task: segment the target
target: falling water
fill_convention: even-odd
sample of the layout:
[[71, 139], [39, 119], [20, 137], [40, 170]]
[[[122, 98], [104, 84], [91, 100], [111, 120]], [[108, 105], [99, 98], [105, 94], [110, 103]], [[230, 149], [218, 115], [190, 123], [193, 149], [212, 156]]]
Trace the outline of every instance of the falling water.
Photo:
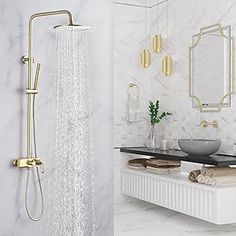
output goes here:
[[56, 30], [56, 58], [57, 74], [54, 82], [56, 101], [54, 143], [54, 150], [52, 160], [52, 171], [49, 177], [49, 189], [45, 190], [51, 192], [46, 195], [51, 199], [47, 205], [46, 228], [44, 236], [90, 236], [94, 235], [94, 221], [92, 167], [89, 132], [90, 128], [89, 95], [88, 77], [87, 48], [87, 31], [80, 27], [66, 26], [68, 27], [58, 27]]

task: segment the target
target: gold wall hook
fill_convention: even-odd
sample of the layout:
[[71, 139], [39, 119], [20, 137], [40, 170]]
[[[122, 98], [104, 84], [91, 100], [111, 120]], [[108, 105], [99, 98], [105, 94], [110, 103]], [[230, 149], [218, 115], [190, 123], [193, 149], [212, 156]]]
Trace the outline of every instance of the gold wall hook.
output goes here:
[[163, 58], [162, 63], [162, 71], [165, 76], [169, 76], [172, 75], [173, 69], [173, 64], [171, 56], [167, 56]]
[[141, 63], [144, 68], [148, 68], [150, 66], [151, 62], [151, 54], [149, 49], [143, 49], [142, 53], [141, 54]]
[[163, 48], [163, 43], [162, 36], [159, 34], [155, 35], [153, 37], [153, 48], [154, 52], [158, 54], [161, 53], [161, 52]]

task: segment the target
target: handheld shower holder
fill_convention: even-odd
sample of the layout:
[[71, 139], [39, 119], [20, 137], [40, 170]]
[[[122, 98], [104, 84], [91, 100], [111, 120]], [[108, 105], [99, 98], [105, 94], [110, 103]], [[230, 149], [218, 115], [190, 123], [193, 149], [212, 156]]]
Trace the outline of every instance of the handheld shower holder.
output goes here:
[[38, 94], [38, 90], [34, 89], [26, 89], [26, 94]]
[[24, 55], [21, 59], [24, 64], [27, 64], [29, 61], [29, 57]]

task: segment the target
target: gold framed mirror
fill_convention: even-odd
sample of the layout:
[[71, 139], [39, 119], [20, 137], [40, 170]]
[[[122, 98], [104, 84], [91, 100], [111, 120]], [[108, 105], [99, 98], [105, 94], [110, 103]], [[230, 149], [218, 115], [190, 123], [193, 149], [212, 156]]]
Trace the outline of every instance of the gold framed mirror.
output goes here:
[[215, 24], [200, 29], [200, 32], [192, 36], [192, 45], [189, 49], [189, 95], [192, 99], [193, 107], [198, 108], [201, 112], [212, 111], [220, 111], [222, 107], [231, 107], [231, 97], [235, 89], [235, 66], [234, 39], [232, 36], [231, 25], [223, 27], [219, 24]]

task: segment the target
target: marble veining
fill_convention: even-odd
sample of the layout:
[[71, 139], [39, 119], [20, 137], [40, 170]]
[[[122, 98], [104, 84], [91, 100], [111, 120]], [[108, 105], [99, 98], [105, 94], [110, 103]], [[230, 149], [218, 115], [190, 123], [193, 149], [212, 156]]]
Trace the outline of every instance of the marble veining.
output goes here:
[[[235, 15], [236, 5], [234, 0], [223, 1], [217, 0], [197, 0], [169, 0], [169, 35], [167, 39], [166, 6], [164, 3], [159, 9], [159, 29], [164, 39], [165, 51], [159, 55], [152, 54], [152, 63], [149, 69], [145, 70], [140, 67], [140, 52], [144, 45], [144, 21], [145, 17], [143, 9], [126, 7], [121, 5], [114, 5], [115, 17], [115, 60], [114, 64], [115, 102], [114, 120], [115, 136], [115, 146], [142, 146], [145, 142], [149, 127], [149, 119], [147, 109], [147, 105], [150, 99], [160, 99], [161, 110], [168, 110], [174, 114], [159, 125], [160, 135], [167, 139], [190, 138], [221, 138], [222, 144], [220, 152], [227, 153], [232, 153], [232, 145], [236, 140], [236, 96], [233, 96], [231, 108], [224, 108], [218, 113], [201, 113], [196, 109], [192, 108], [192, 103], [188, 93], [188, 49], [191, 44], [192, 35], [199, 31], [201, 27], [218, 23], [225, 25], [232, 25], [233, 36], [236, 36], [235, 27], [236, 19]], [[182, 235], [235, 235], [236, 229], [233, 225], [219, 227], [158, 207], [154, 207], [156, 212], [151, 214], [144, 210], [140, 201], [136, 202], [134, 207], [127, 202], [127, 198], [121, 195], [119, 191], [120, 181], [119, 175], [120, 171], [126, 164], [127, 160], [135, 156], [121, 154], [115, 150], [115, 173], [115, 202], [117, 203], [116, 208], [125, 210], [124, 214], [116, 213], [115, 235], [148, 235], [153, 236], [155, 232], [162, 235]], [[143, 119], [137, 123], [128, 123], [126, 120], [127, 86], [129, 82], [136, 83], [140, 88], [141, 107], [143, 112]], [[168, 77], [163, 76], [161, 72], [161, 60], [166, 55], [171, 55], [174, 61], [174, 72], [172, 76]], [[147, 39], [148, 45], [151, 49], [151, 36], [156, 33], [156, 9], [151, 9], [148, 13], [148, 32]], [[202, 130], [199, 125], [201, 120], [219, 120], [219, 128], [209, 128]], [[184, 163], [183, 167], [186, 171], [200, 167], [196, 164], [190, 165]], [[148, 209], [151, 205], [144, 203]]]
[[[236, 128], [235, 124], [236, 120], [235, 114], [235, 106], [236, 96], [232, 97], [232, 108], [223, 108], [221, 112], [217, 113], [201, 113], [196, 109], [192, 109], [192, 102], [188, 94], [188, 49], [191, 44], [191, 39], [193, 34], [199, 31], [201, 27], [219, 22], [223, 25], [227, 25], [231, 24], [234, 30], [235, 16], [233, 19], [233, 10], [236, 6], [233, 0], [223, 3], [217, 0], [205, 1], [201, 0], [197, 2], [185, 0], [183, 1], [169, 1], [169, 38], [166, 40], [166, 5], [162, 4], [159, 9], [159, 30], [162, 34], [164, 39], [164, 45], [166, 49], [162, 54], [158, 55], [152, 54], [152, 64], [150, 68], [145, 70], [140, 67], [140, 51], [143, 47], [144, 37], [144, 10], [139, 8], [132, 8], [115, 4], [115, 135], [115, 146], [143, 145], [144, 141], [145, 133], [148, 129], [147, 103], [151, 99], [160, 99], [161, 108], [171, 111], [174, 115], [163, 122], [160, 126], [160, 133], [168, 139], [179, 138], [199, 137], [212, 138], [221, 138], [223, 143], [221, 150], [223, 152], [231, 152], [232, 145], [236, 138]], [[143, 119], [138, 123], [126, 123], [127, 83], [133, 82], [139, 85], [141, 94], [141, 104], [143, 111]], [[174, 62], [174, 74], [170, 77], [164, 77], [161, 72], [161, 59], [168, 54], [172, 55]], [[151, 49], [151, 36], [156, 33], [156, 11], [153, 9], [148, 12], [148, 45]], [[208, 128], [204, 130], [200, 129], [199, 124], [202, 119], [214, 120], [218, 120], [221, 126], [217, 129]]]
[[131, 198], [128, 198], [127, 202], [118, 204], [115, 207], [115, 236], [143, 236], [164, 235], [187, 236], [191, 235], [198, 236], [221, 235], [222, 236], [234, 236], [236, 231], [236, 224], [230, 225], [216, 225], [200, 220], [196, 219], [192, 217], [151, 204], [138, 200], [131, 200]]

